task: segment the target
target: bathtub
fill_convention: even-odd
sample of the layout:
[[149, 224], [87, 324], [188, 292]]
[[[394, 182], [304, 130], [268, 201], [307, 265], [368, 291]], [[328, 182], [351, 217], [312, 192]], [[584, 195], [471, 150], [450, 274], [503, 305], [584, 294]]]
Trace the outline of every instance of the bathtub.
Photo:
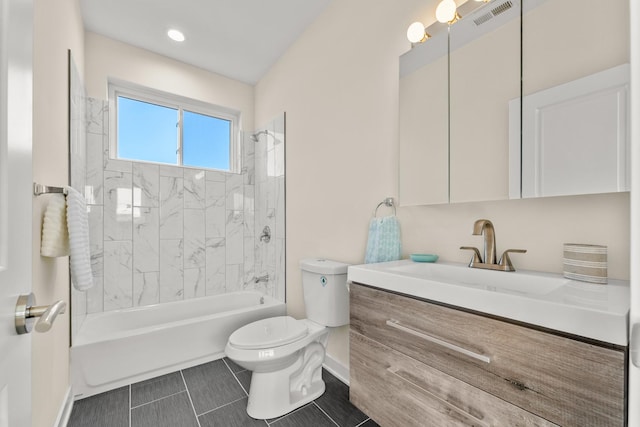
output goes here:
[[106, 312], [87, 315], [70, 350], [70, 377], [74, 398], [78, 399], [210, 361], [222, 358], [229, 335], [238, 328], [253, 321], [286, 314], [285, 304], [270, 297], [254, 292], [238, 292], [221, 295]]

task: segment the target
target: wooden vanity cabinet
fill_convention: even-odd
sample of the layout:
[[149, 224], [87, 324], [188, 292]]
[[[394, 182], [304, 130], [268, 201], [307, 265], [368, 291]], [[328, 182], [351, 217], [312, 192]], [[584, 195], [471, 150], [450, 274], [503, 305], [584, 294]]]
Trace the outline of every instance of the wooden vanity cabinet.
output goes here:
[[522, 325], [353, 283], [350, 295], [351, 324], [350, 335], [350, 400], [382, 426], [577, 426], [625, 426], [625, 384], [626, 348], [585, 341]]

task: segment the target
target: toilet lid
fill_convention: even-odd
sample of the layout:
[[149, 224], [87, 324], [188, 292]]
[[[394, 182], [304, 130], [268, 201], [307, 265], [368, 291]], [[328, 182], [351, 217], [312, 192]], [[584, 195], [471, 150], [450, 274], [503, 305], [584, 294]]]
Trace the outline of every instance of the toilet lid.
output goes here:
[[240, 328], [231, 334], [228, 342], [236, 348], [247, 349], [266, 348], [280, 346], [296, 341], [307, 334], [307, 325], [303, 322], [295, 319], [289, 316], [281, 316], [264, 319], [254, 322]]

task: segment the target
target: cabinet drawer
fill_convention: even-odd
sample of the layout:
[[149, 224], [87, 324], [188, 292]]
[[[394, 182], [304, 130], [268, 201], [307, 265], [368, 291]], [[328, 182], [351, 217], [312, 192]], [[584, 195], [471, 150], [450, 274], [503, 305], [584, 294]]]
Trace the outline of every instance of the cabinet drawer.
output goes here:
[[556, 424], [566, 426], [624, 426], [625, 355], [623, 351], [598, 346], [498, 320], [354, 284], [350, 290], [351, 330], [374, 340], [459, 380], [516, 405]]
[[429, 366], [416, 361], [377, 342], [369, 339], [355, 332], [351, 332], [350, 373], [350, 400], [383, 426], [444, 426], [448, 425], [465, 426], [556, 426], [551, 423], [470, 385], [449, 376]]

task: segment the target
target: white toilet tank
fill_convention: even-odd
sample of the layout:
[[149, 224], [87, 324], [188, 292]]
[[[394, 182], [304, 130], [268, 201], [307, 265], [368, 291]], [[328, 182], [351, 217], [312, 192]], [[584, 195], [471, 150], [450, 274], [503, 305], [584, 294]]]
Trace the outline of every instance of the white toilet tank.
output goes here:
[[334, 327], [349, 324], [349, 295], [347, 287], [347, 270], [348, 264], [324, 259], [305, 259], [301, 263], [303, 292], [307, 319], [324, 326]]

